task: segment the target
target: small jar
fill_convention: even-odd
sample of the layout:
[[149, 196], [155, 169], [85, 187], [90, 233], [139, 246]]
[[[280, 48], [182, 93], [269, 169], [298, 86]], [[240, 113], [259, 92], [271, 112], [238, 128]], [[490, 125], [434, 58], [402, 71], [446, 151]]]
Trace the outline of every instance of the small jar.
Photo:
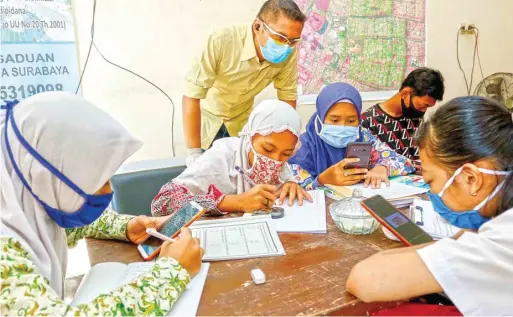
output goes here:
[[360, 203], [364, 198], [360, 189], [356, 188], [352, 192], [352, 197], [347, 197], [331, 204], [329, 210], [332, 218], [339, 229], [345, 233], [357, 235], [364, 235], [373, 233], [378, 228], [379, 224], [366, 210], [361, 207]]

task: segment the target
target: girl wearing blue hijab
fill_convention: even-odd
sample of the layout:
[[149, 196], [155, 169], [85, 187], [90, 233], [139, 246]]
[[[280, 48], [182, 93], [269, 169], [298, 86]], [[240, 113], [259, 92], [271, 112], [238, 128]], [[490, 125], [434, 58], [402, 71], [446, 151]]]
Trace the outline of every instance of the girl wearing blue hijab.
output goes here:
[[[306, 132], [299, 137], [303, 147], [288, 161], [293, 164], [292, 169], [297, 179], [304, 188], [311, 189], [324, 184], [330, 184], [342, 186], [353, 185], [365, 179], [365, 187], [370, 185], [374, 188], [379, 188], [382, 182], [388, 183], [388, 176], [404, 175], [415, 172], [415, 168], [410, 160], [403, 156], [398, 154], [385, 144], [381, 142], [366, 129], [360, 126], [362, 107], [362, 100], [358, 91], [351, 85], [344, 83], [333, 83], [323, 88], [316, 101], [316, 111], [310, 119], [306, 127]], [[370, 170], [354, 168], [348, 169], [343, 168], [349, 163], [358, 162], [353, 158], [346, 158], [346, 148], [349, 142], [368, 142], [372, 143]]]

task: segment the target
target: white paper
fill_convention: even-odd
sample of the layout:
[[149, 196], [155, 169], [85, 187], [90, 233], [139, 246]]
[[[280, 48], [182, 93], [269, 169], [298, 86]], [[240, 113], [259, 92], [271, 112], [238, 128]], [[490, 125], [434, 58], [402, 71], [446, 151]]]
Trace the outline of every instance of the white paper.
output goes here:
[[384, 183], [381, 184], [381, 188], [377, 189], [373, 189], [369, 187], [365, 188], [363, 183], [358, 184], [346, 187], [352, 190], [358, 188], [362, 191], [362, 195], [367, 198], [377, 195], [381, 195], [386, 199], [396, 199], [411, 196], [418, 195], [424, 193], [428, 191], [428, 189], [411, 186], [399, 183], [391, 182], [389, 187]]
[[264, 216], [260, 217], [245, 218], [245, 217], [196, 222], [190, 228], [194, 236], [199, 238], [201, 245], [205, 250], [204, 261], [211, 261], [241, 259], [284, 255], [285, 252], [273, 223], [269, 217]]
[[430, 235], [435, 239], [449, 238], [453, 236], [462, 229], [457, 227], [450, 224], [437, 213], [434, 210], [430, 201], [422, 200], [415, 200], [413, 204], [412, 208], [410, 212], [410, 219], [426, 232]]
[[[100, 295], [109, 293], [130, 282], [137, 278], [142, 274], [151, 270], [155, 262], [137, 262], [127, 265], [120, 263], [108, 262], [110, 263], [101, 263], [94, 266], [83, 279], [71, 304], [73, 306], [90, 302]], [[184, 292], [179, 298], [167, 316], [196, 316], [197, 311], [204, 286], [207, 276], [210, 264], [208, 263], [203, 263], [200, 271], [191, 281]]]
[[71, 303], [72, 306], [88, 303], [95, 299], [98, 295], [108, 293], [115, 289], [118, 284], [119, 286], [119, 281], [123, 279], [129, 267], [123, 263], [107, 262], [105, 263], [100, 263], [92, 267], [82, 280], [80, 285]]
[[271, 220], [275, 223], [276, 229], [278, 232], [327, 233], [326, 214], [324, 190], [316, 190], [314, 191], [309, 191], [309, 193], [312, 197], [313, 202], [311, 203], [305, 200], [303, 202], [303, 206], [298, 205], [296, 200], [292, 206], [288, 206], [288, 202], [286, 200], [283, 205], [277, 206], [284, 208], [284, 217], [282, 218]]

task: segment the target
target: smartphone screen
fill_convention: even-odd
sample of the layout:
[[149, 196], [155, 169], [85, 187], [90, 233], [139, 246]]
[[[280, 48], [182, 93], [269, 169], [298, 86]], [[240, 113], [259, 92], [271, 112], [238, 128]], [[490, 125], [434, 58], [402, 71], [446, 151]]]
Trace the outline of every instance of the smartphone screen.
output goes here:
[[[172, 238], [177, 235], [178, 231], [184, 226], [196, 217], [197, 218], [200, 212], [204, 211], [204, 208], [194, 202], [190, 202], [181, 209], [166, 222], [158, 231], [160, 233], [164, 235]], [[154, 252], [161, 246], [163, 242], [161, 239], [151, 236], [143, 242], [140, 246], [145, 253], [149, 256]]]
[[[433, 241], [432, 237], [420, 228], [407, 217], [398, 210], [381, 196], [377, 195], [362, 201], [362, 204], [369, 213], [388, 228], [398, 234], [400, 239], [404, 242], [407, 241], [409, 245], [417, 245]], [[384, 224], [388, 224], [388, 227]]]

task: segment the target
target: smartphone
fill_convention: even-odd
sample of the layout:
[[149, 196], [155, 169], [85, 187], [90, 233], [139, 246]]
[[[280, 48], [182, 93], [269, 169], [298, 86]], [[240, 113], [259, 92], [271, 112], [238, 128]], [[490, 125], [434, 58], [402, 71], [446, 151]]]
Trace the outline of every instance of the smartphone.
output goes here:
[[[157, 228], [158, 232], [173, 239], [178, 236], [182, 227], [187, 227], [200, 217], [206, 212], [206, 209], [194, 201], [191, 201], [183, 207], [171, 217], [159, 228]], [[137, 247], [140, 254], [145, 261], [149, 261], [155, 258], [160, 253], [160, 248], [164, 241], [158, 238], [151, 236], [149, 236], [146, 240]]]
[[346, 158], [359, 158], [360, 160], [359, 162], [347, 164], [345, 167], [346, 169], [351, 168], [368, 168], [370, 164], [372, 145], [370, 142], [352, 142], [347, 145], [346, 152]]
[[433, 241], [432, 237], [419, 227], [380, 195], [376, 195], [361, 202], [362, 207], [406, 245], [409, 246], [421, 244]]

